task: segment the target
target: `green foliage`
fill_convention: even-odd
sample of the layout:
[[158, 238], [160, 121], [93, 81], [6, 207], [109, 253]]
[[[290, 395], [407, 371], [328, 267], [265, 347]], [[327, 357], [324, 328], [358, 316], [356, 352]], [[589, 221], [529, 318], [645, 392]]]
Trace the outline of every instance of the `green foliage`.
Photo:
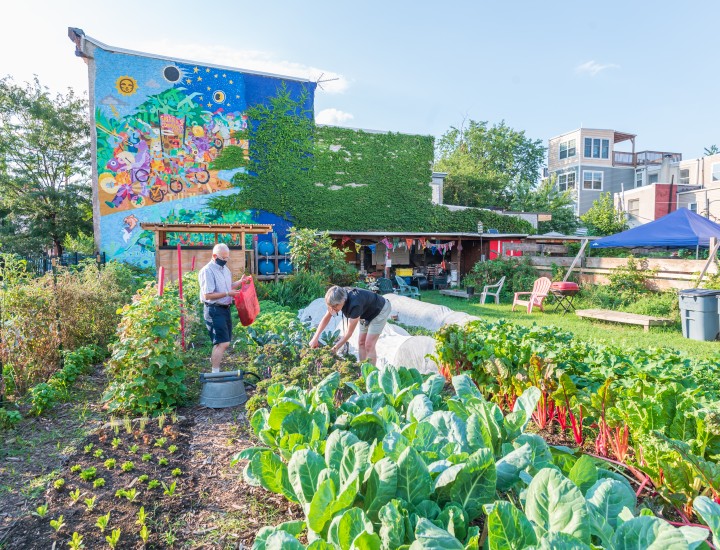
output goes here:
[[537, 271], [532, 265], [528, 257], [509, 257], [505, 259], [477, 262], [463, 280], [463, 286], [474, 286], [479, 294], [484, 285], [491, 285], [497, 283], [500, 278], [506, 276], [506, 281], [503, 286], [502, 294], [507, 295], [517, 292], [529, 291], [538, 277]]
[[0, 430], [10, 429], [14, 427], [22, 418], [20, 412], [15, 410], [11, 410], [0, 406]]
[[291, 249], [291, 261], [297, 270], [323, 274], [328, 283], [343, 286], [351, 286], [358, 278], [357, 271], [345, 261], [345, 252], [334, 246], [333, 241], [329, 234], [325, 232], [318, 234], [317, 230], [292, 228], [289, 234], [289, 242]]
[[171, 410], [183, 401], [186, 390], [184, 383], [185, 374], [178, 340], [180, 313], [180, 308], [177, 298], [169, 293], [159, 297], [154, 286], [149, 285], [144, 289], [139, 291], [132, 303], [123, 307], [117, 335], [118, 341], [112, 345], [112, 355], [106, 366], [111, 381], [103, 397], [108, 403], [111, 412], [121, 411], [146, 415]]
[[503, 232], [532, 232], [532, 227], [525, 221], [478, 209], [455, 212], [431, 203], [431, 165], [433, 158], [433, 138], [429, 136], [406, 135], [391, 133], [372, 133], [330, 126], [316, 127], [305, 108], [305, 97], [295, 101], [283, 87], [271, 101], [271, 106], [256, 106], [248, 109], [253, 147], [247, 174], [236, 174], [234, 181], [240, 189], [239, 194], [211, 199], [210, 205], [221, 212], [242, 211], [253, 208], [269, 211], [293, 222], [296, 227], [364, 231], [390, 231], [475, 232], [478, 220]]
[[23, 87], [14, 83], [10, 77], [0, 78], [0, 188], [0, 210], [5, 222], [0, 233], [0, 242], [5, 250], [23, 253], [42, 252], [52, 247], [56, 253], [62, 253], [65, 235], [77, 235], [79, 231], [92, 232], [91, 190], [88, 181], [90, 163], [89, 130], [86, 100], [76, 97], [72, 91], [52, 97], [49, 92], [37, 79]]
[[84, 233], [81, 229], [76, 235], [66, 234], [63, 243], [63, 248], [65, 252], [76, 252], [80, 254], [91, 255], [95, 252], [95, 248], [94, 239], [92, 233]]
[[593, 206], [584, 214], [580, 217], [582, 221], [587, 227], [589, 235], [603, 236], [613, 234], [624, 231], [628, 228], [627, 221], [624, 213], [615, 209], [611, 193], [601, 193], [599, 199], [593, 201]]
[[444, 203], [481, 207], [494, 207], [508, 209], [515, 200], [526, 195], [535, 187], [545, 155], [545, 148], [540, 140], [533, 140], [525, 136], [525, 132], [512, 129], [503, 122], [489, 127], [489, 122], [470, 120], [460, 128], [451, 127], [441, 138], [438, 144], [437, 170], [450, 173], [445, 183]]
[[556, 185], [556, 176], [554, 175], [550, 178], [544, 179], [537, 187], [518, 194], [512, 205], [513, 210], [532, 212], [549, 212], [552, 216], [551, 221], [542, 221], [538, 223], [538, 232], [542, 234], [553, 231], [569, 235], [573, 234], [578, 226], [578, 221], [575, 215], [574, 206], [575, 198], [572, 191], [559, 191]]
[[305, 271], [300, 271], [278, 282], [266, 283], [258, 283], [257, 288], [258, 297], [263, 300], [272, 301], [283, 306], [297, 310], [305, 306], [314, 300], [324, 296], [328, 286], [326, 276], [321, 273], [316, 273]]
[[614, 268], [608, 276], [610, 282], [608, 286], [608, 291], [628, 296], [630, 299], [634, 299], [643, 294], [647, 294], [650, 290], [649, 286], [653, 277], [657, 274], [657, 269], [649, 269], [647, 260], [641, 260], [638, 262], [633, 256], [629, 256], [626, 265]]

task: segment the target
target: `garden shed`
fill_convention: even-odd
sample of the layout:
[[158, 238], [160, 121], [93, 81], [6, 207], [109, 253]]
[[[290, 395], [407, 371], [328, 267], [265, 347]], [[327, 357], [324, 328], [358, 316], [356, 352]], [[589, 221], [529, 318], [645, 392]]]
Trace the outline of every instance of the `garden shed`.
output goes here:
[[[274, 227], [270, 224], [185, 224], [141, 223], [142, 229], [154, 232], [156, 268], [164, 267], [167, 281], [177, 280], [179, 261], [184, 271], [190, 270], [191, 266], [199, 267], [210, 261], [214, 244], [221, 242], [228, 244], [231, 252], [230, 267], [234, 279], [238, 279], [247, 272], [255, 274], [255, 253], [253, 244], [256, 239], [251, 239], [251, 243], [248, 247], [248, 237], [272, 233]], [[211, 234], [215, 239], [208, 244], [203, 240], [201, 245], [182, 244], [193, 241], [187, 237], [194, 234]], [[168, 243], [178, 241], [177, 245], [173, 246]]]

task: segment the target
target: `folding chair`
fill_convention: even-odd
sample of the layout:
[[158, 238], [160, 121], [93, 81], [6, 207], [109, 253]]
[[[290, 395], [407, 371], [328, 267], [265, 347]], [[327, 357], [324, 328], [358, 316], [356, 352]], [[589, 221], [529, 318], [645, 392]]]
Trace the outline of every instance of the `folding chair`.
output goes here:
[[484, 286], [483, 290], [480, 297], [480, 303], [484, 305], [487, 296], [493, 296], [494, 298], [495, 304], [499, 304], [499, 296], [505, 281], [506, 277], [504, 275], [498, 282], [492, 285], [488, 285]]

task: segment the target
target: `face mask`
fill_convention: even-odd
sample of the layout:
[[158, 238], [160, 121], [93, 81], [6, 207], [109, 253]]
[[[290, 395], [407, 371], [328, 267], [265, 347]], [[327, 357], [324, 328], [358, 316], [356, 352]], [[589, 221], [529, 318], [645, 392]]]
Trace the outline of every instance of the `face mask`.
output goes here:
[[227, 261], [219, 258], [215, 258], [215, 263], [221, 267], [223, 267], [226, 265]]

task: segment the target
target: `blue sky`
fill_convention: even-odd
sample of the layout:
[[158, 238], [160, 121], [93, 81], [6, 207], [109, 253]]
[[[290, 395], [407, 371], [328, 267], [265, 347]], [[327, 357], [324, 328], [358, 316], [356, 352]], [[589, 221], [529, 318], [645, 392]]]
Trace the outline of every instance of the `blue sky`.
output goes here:
[[720, 142], [720, 68], [717, 61], [720, 2], [618, 2], [522, 1], [492, 2], [366, 1], [254, 2], [219, 0], [209, 2], [24, 0], [3, 7], [4, 28], [0, 36], [0, 75], [10, 74], [17, 80], [29, 80], [34, 73], [51, 89], [87, 90], [87, 68], [81, 59], [75, 57], [65, 28], [78, 27], [97, 40], [113, 46], [250, 69], [315, 78], [322, 74], [340, 79], [327, 83], [316, 93], [316, 114], [320, 121], [361, 128], [433, 135], [438, 137], [467, 118], [505, 123], [541, 141], [579, 127], [608, 128], [638, 134], [635, 148], [681, 152], [686, 159], [703, 155], [703, 148]]

